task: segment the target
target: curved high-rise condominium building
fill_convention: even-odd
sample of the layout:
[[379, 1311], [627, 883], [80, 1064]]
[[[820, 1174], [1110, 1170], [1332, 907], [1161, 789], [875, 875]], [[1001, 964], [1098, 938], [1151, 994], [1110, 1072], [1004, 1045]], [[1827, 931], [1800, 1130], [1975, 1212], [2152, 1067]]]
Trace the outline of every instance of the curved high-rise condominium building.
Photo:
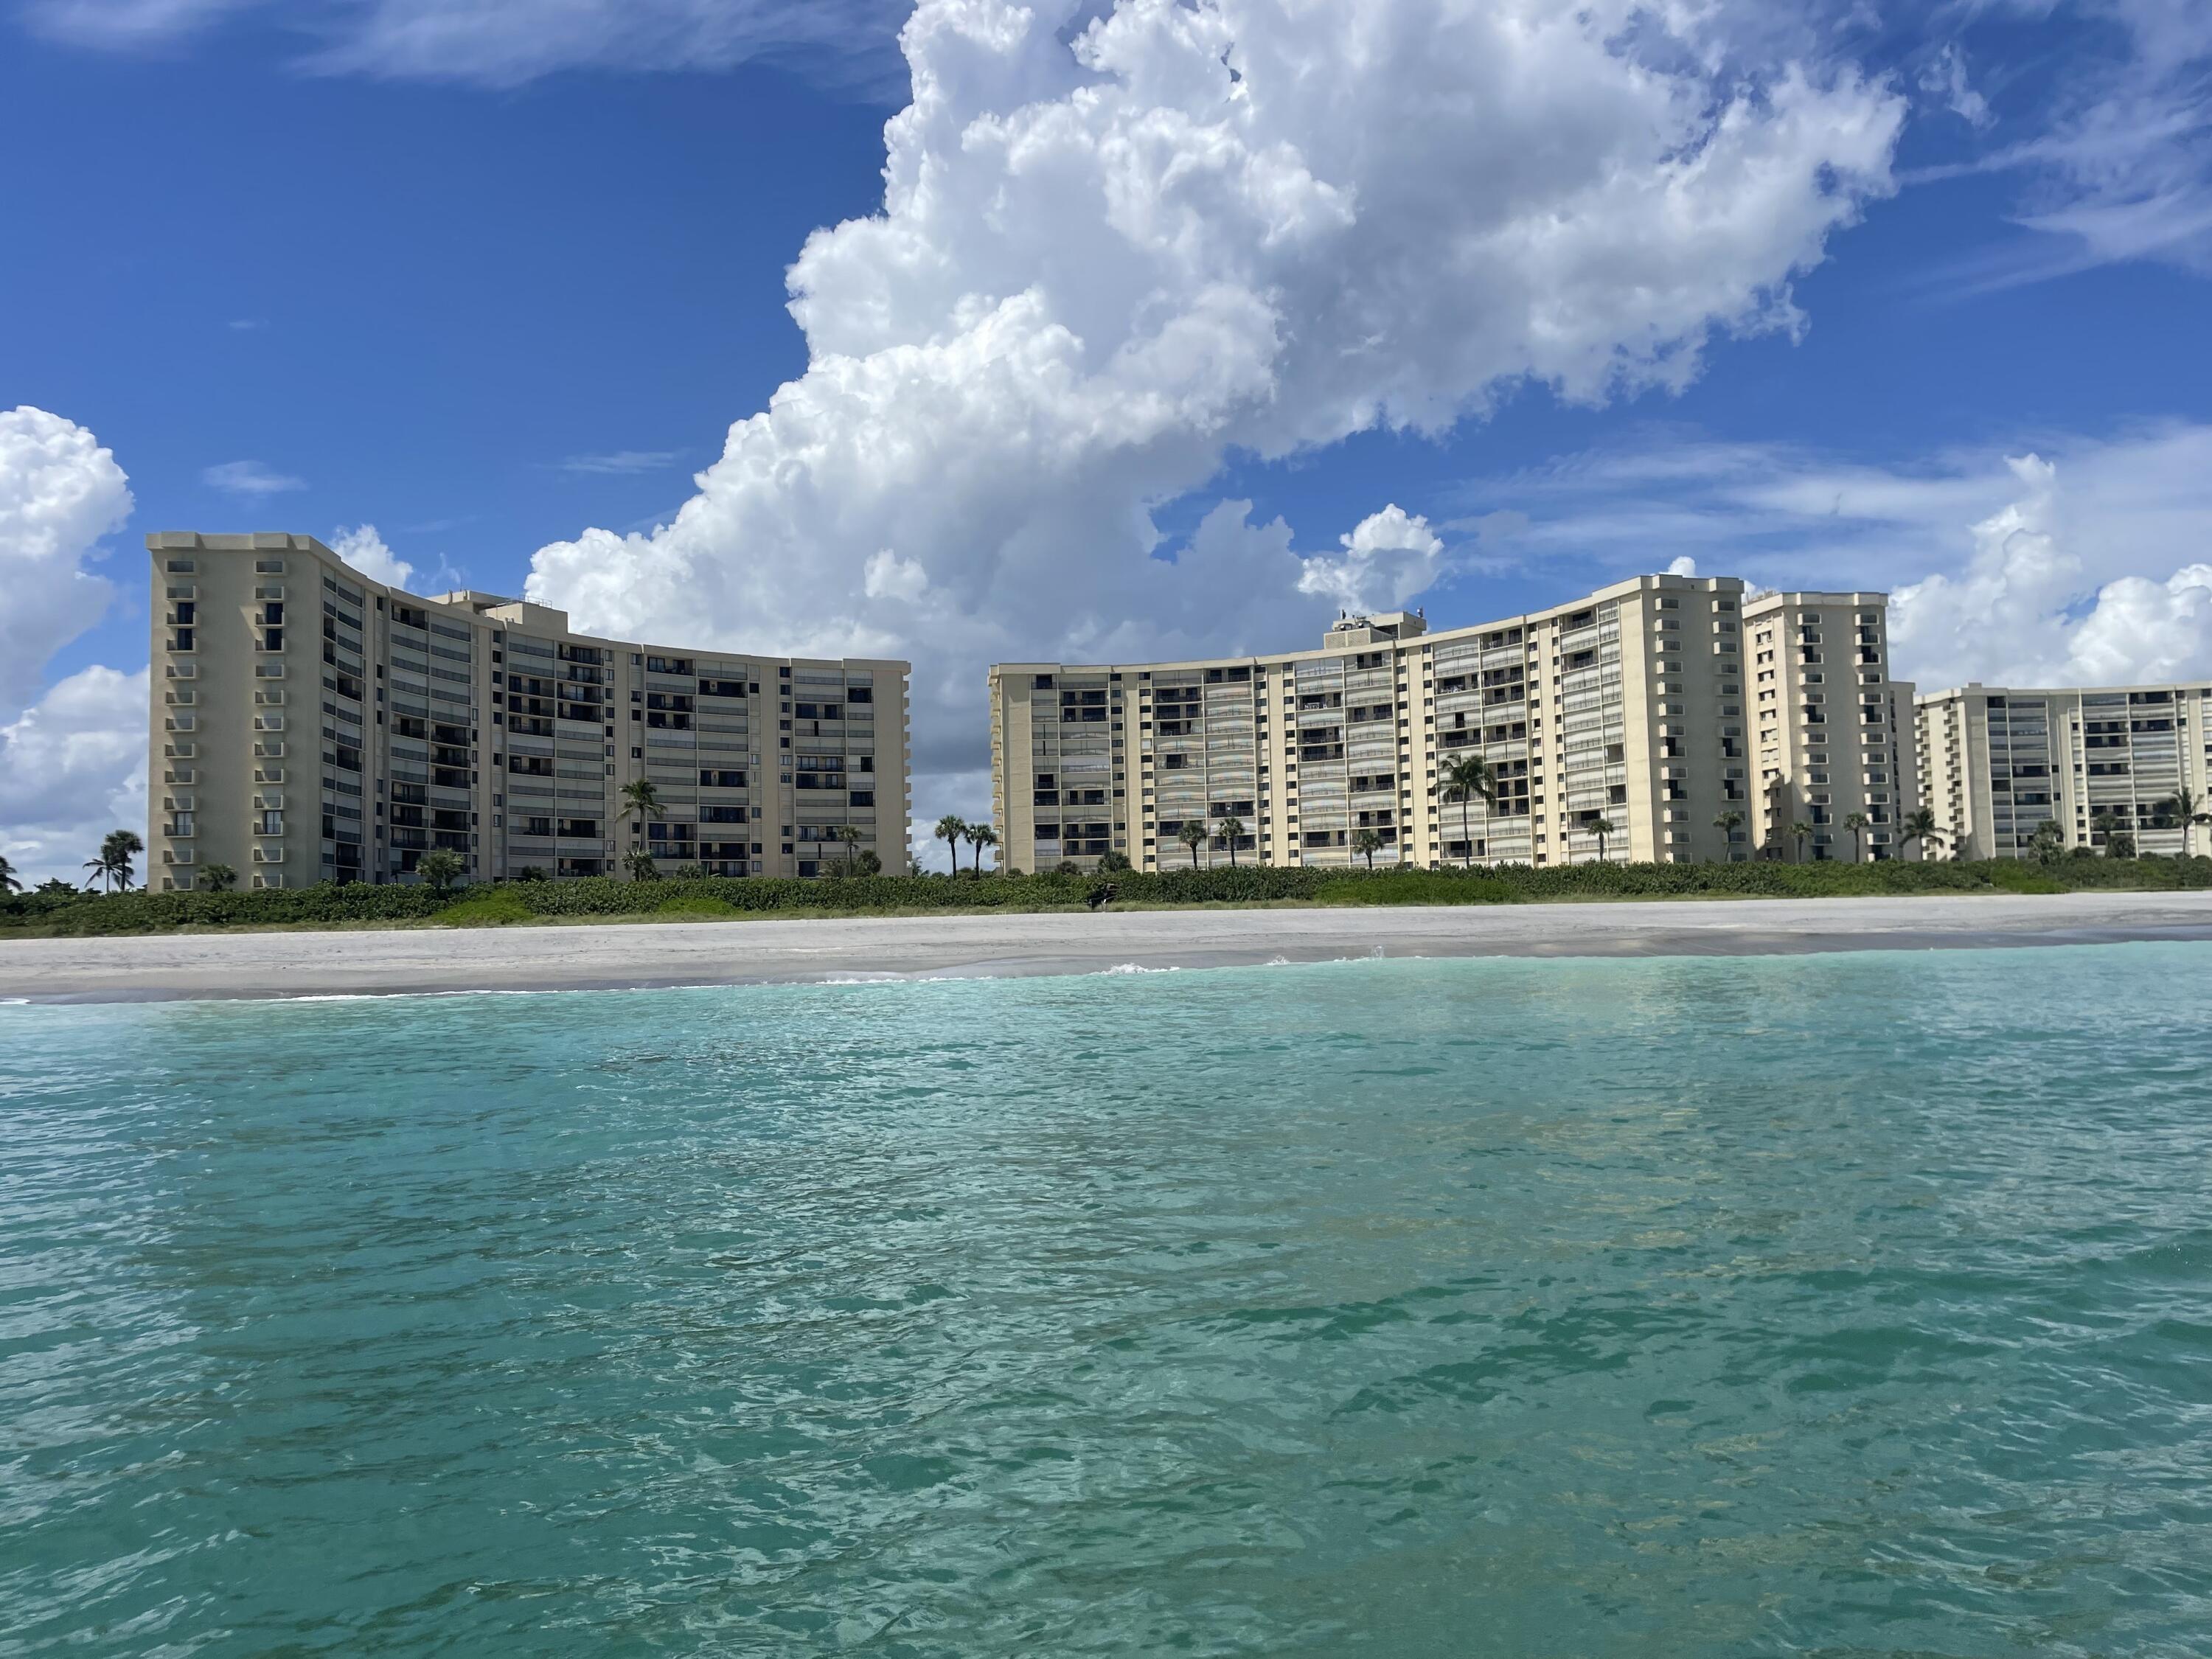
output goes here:
[[[908, 818], [908, 664], [873, 659], [820, 660], [599, 638], [573, 631], [563, 611], [477, 592], [420, 597], [367, 580], [310, 536], [161, 532], [146, 538], [153, 566], [149, 886], [189, 890], [209, 865], [230, 866], [240, 887], [300, 886], [325, 880], [412, 881], [422, 854], [436, 848], [458, 855], [470, 880], [621, 873], [632, 853], [651, 853], [661, 871], [696, 866], [709, 874], [807, 876], [866, 851], [902, 869]], [[627, 784], [652, 782], [660, 812], [628, 811]]]
[[2212, 784], [2212, 682], [2198, 681], [2129, 686], [2015, 688], [1969, 684], [1920, 697], [1917, 710], [1924, 792], [1950, 849], [1965, 859], [2028, 855], [2042, 823], [2056, 824], [2063, 848], [2107, 851], [2114, 833], [2132, 838], [2138, 852], [2170, 854], [2212, 849], [2212, 830], [2184, 822], [2177, 803], [2185, 791], [2203, 810]]
[[[1734, 860], [1759, 854], [1811, 859], [1906, 857], [1899, 826], [1918, 804], [1910, 687], [1890, 679], [1884, 594], [1856, 592], [1748, 594], [1741, 580], [1656, 575], [1621, 582], [1548, 610], [1432, 634], [1414, 613], [1347, 617], [1329, 629], [1320, 649], [1164, 664], [999, 664], [989, 671], [995, 811], [1004, 862], [1013, 870], [1088, 867], [1115, 851], [1142, 870], [1243, 860], [1334, 866], [1366, 862], [1369, 834], [1376, 865]], [[1496, 799], [1453, 800], [1447, 781], [1454, 761], [1472, 754], [1487, 762]], [[1180, 837], [1190, 823], [1207, 832], [1194, 849]], [[1233, 848], [1220, 826], [1242, 825]]]

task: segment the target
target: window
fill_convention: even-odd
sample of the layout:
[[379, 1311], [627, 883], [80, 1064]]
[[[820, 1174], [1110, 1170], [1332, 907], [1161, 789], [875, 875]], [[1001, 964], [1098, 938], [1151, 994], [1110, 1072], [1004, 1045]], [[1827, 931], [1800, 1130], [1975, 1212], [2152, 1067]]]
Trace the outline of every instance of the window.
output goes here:
[[165, 571], [168, 574], [194, 574], [196, 568], [194, 560], [187, 559], [171, 559], [165, 562]]
[[276, 810], [265, 810], [258, 814], [258, 827], [254, 833], [263, 836], [280, 836], [283, 834], [283, 811]]
[[170, 648], [174, 652], [190, 653], [194, 650], [194, 629], [190, 627], [179, 627], [175, 630]]

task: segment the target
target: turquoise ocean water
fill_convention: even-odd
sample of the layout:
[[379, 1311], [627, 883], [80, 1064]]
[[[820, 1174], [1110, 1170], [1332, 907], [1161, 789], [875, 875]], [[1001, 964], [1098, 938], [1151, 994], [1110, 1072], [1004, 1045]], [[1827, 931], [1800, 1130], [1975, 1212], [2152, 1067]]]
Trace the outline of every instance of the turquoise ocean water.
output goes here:
[[0, 1656], [721, 1654], [1600, 1656], [2203, 1656], [2212, 1639], [2212, 945], [1632, 962], [1394, 962], [1065, 979], [242, 1005], [0, 1009]]

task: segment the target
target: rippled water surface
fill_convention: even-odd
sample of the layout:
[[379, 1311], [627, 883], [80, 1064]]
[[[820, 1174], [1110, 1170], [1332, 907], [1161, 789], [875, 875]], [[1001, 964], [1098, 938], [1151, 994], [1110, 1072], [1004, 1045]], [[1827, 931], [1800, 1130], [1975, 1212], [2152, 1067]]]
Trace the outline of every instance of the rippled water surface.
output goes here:
[[1250, 1654], [1328, 1656], [2204, 1655], [2212, 1622], [2212, 945], [1782, 959], [1401, 963], [1064, 979], [256, 1005], [0, 1010], [0, 1655]]

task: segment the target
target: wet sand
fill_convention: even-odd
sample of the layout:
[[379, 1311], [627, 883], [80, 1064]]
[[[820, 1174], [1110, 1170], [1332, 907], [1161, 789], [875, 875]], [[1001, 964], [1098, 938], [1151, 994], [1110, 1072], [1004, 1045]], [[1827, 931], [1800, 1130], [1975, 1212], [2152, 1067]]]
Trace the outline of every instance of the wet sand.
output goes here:
[[1839, 951], [2013, 947], [2151, 940], [2212, 940], [2212, 894], [2075, 894], [1817, 900], [1741, 900], [1480, 907], [1154, 911], [855, 919], [768, 919], [722, 922], [189, 935], [0, 941], [0, 999], [65, 1002], [526, 991], [811, 981], [850, 977], [929, 977], [1092, 973], [1119, 966], [1192, 968], [1383, 957], [1763, 955]]

